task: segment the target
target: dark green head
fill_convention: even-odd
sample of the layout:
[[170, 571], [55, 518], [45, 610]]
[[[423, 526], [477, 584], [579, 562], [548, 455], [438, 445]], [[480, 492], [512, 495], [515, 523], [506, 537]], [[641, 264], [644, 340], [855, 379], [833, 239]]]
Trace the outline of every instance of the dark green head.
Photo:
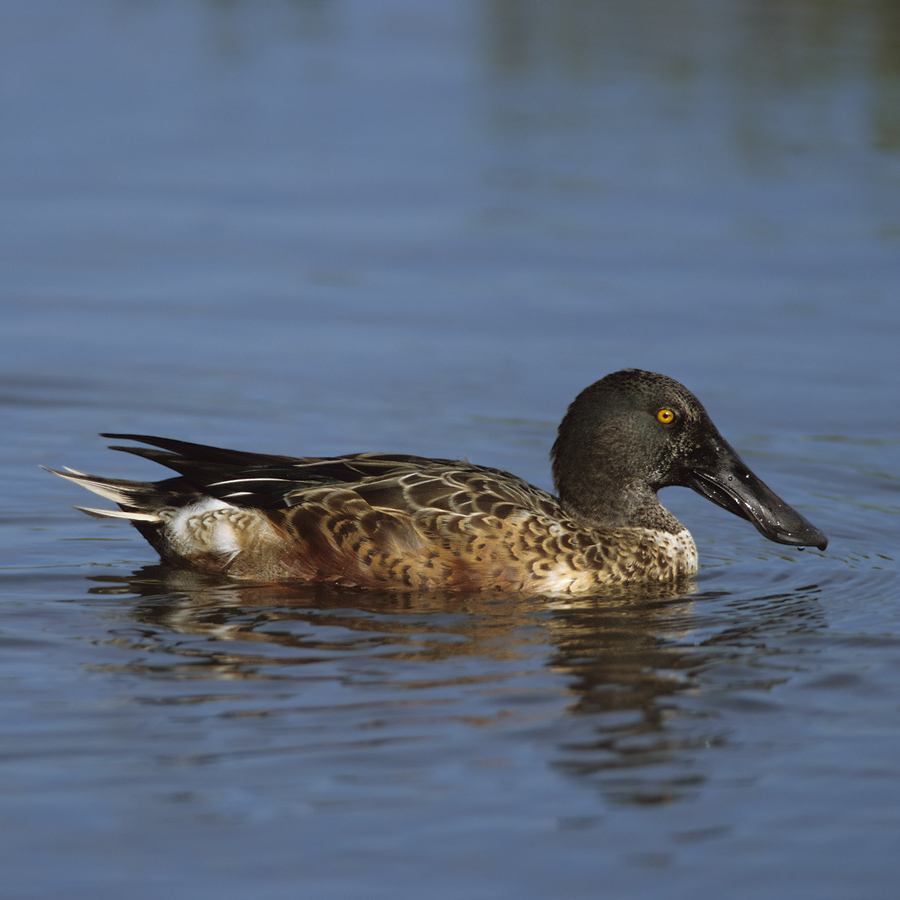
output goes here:
[[678, 524], [660, 505], [655, 493], [662, 487], [677, 485], [688, 486], [725, 509], [752, 522], [765, 537], [780, 543], [825, 549], [828, 538], [757, 478], [719, 433], [701, 404], [685, 387], [672, 378], [632, 368], [609, 375], [582, 391], [568, 408], [552, 451], [554, 480], [562, 504], [574, 517], [610, 527], [637, 525], [673, 530]]

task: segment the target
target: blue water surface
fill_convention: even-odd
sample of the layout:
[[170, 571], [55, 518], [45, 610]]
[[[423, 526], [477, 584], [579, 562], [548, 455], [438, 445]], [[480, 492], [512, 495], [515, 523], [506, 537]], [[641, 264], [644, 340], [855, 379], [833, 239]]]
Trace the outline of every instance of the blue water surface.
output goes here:
[[[900, 874], [900, 576], [900, 453], [900, 21], [890, 4], [680, 0], [580, 3], [390, 0], [7, 1], [0, 12], [0, 404], [4, 501], [0, 525], [0, 888], [4, 900], [159, 898], [542, 898], [894, 899]], [[750, 525], [683, 489], [662, 496], [697, 538], [703, 569], [688, 593], [643, 590], [570, 602], [503, 596], [401, 596], [321, 589], [217, 583], [164, 570], [134, 529], [71, 511], [88, 496], [39, 470], [40, 463], [138, 479], [162, 476], [157, 466], [106, 450], [100, 431], [149, 433], [253, 450], [305, 455], [377, 450], [462, 458], [507, 469], [549, 489], [548, 453], [565, 406], [586, 384], [627, 365], [661, 371], [689, 385], [750, 466], [830, 537], [829, 549], [800, 551], [766, 542]]]

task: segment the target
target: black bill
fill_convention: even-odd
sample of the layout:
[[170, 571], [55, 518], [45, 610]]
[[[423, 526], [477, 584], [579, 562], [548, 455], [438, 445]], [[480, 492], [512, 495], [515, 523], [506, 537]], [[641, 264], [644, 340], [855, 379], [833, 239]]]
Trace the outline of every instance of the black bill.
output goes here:
[[767, 538], [775, 542], [796, 546], [814, 546], [821, 550], [827, 549], [827, 537], [800, 514], [781, 499], [753, 473], [727, 443], [719, 437], [711, 459], [692, 469], [685, 480], [685, 484], [723, 508], [749, 521]]

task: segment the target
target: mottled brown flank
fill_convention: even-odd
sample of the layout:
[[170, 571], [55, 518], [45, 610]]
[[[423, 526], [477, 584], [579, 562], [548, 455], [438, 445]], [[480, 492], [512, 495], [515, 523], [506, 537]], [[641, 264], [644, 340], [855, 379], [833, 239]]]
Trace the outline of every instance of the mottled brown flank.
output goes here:
[[[391, 494], [384, 483], [372, 487], [321, 489], [304, 492], [297, 506], [282, 510], [259, 511], [234, 510], [235, 517], [265, 516], [265, 523], [230, 522], [242, 539], [240, 552], [225, 557], [205, 552], [185, 555], [194, 567], [241, 577], [300, 580], [375, 589], [412, 590], [435, 589], [520, 591], [550, 593], [583, 593], [604, 584], [617, 584], [639, 577], [668, 581], [695, 572], [697, 557], [673, 555], [671, 546], [646, 529], [607, 530], [587, 528], [566, 517], [553, 498], [522, 482], [492, 487], [490, 480], [478, 479], [476, 494], [460, 490], [461, 472], [451, 478], [431, 476], [431, 485], [439, 500], [439, 508], [427, 506], [426, 482], [419, 475]], [[229, 517], [224, 509], [189, 519], [188, 530], [205, 545], [216, 524]], [[392, 495], [394, 506], [401, 506], [404, 489], [416, 495], [415, 509], [373, 508], [361, 495], [382, 499]], [[479, 512], [458, 512], [478, 506]]]

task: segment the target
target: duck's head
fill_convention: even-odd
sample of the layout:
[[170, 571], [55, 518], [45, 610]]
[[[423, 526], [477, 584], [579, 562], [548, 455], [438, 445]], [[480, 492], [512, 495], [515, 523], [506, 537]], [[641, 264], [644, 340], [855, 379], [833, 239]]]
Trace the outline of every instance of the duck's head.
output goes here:
[[780, 498], [751, 471], [719, 433], [700, 402], [680, 383], [663, 375], [632, 369], [614, 373], [589, 386], [574, 400], [562, 422], [553, 449], [553, 474], [560, 500], [570, 515], [596, 524], [617, 527], [632, 525], [671, 528], [675, 520], [660, 506], [655, 493], [662, 487], [680, 485], [692, 488], [725, 509], [751, 522], [767, 538], [778, 543], [826, 549], [827, 537]]

